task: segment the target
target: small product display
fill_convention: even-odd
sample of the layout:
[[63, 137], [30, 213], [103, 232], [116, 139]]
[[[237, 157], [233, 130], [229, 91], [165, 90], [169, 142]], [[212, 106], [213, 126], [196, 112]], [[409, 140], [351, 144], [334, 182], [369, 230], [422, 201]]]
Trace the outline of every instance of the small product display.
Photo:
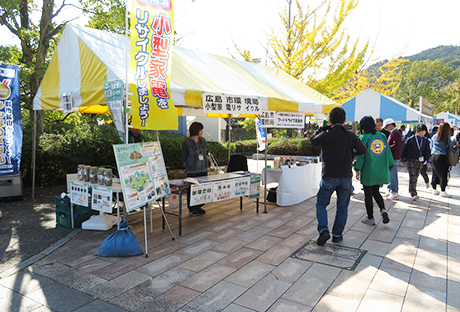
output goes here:
[[90, 179], [90, 183], [96, 184], [97, 182], [97, 167], [95, 166], [91, 166], [90, 169], [89, 173]]
[[86, 166], [86, 164], [83, 168], [83, 180], [81, 181], [89, 182], [90, 180], [89, 172], [90, 168], [90, 166]]
[[99, 186], [100, 185], [105, 185], [105, 168], [101, 167], [102, 168], [98, 168], [97, 178]]
[[110, 168], [106, 168], [104, 172], [104, 177], [105, 185], [107, 186], [111, 186], [112, 184], [112, 169]]
[[77, 176], [79, 181], [83, 181], [84, 180], [83, 171], [85, 165], [82, 164], [78, 165], [77, 174]]

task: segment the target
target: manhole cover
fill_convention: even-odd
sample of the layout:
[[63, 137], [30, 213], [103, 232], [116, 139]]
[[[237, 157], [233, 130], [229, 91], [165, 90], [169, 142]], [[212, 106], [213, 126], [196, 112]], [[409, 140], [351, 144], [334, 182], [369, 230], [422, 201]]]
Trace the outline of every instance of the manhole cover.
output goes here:
[[300, 259], [305, 260], [350, 270], [354, 270], [366, 252], [365, 250], [361, 250], [354, 248], [327, 244], [323, 246], [318, 246], [315, 241], [310, 241], [291, 256]]

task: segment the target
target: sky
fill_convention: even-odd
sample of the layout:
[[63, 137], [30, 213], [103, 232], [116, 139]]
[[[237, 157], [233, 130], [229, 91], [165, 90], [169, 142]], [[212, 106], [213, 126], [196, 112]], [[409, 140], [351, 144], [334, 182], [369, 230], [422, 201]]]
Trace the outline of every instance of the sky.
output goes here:
[[[352, 40], [359, 38], [362, 45], [369, 40], [373, 52], [372, 56], [368, 56], [368, 66], [377, 61], [391, 58], [400, 54], [407, 56], [441, 45], [460, 45], [460, 38], [458, 34], [460, 27], [460, 20], [457, 15], [460, 10], [460, 0], [360, 0], [358, 5], [347, 19], [347, 33]], [[229, 1], [217, 0], [197, 0], [193, 2], [189, 0], [175, 0], [175, 29], [183, 37], [179, 40], [178, 44], [184, 47], [221, 55], [229, 56], [228, 48], [236, 57], [237, 53], [233, 46], [233, 40], [239, 48], [249, 50], [253, 57], [261, 58], [265, 65], [267, 45], [267, 35], [272, 27], [276, 32], [280, 27], [280, 20], [278, 13], [284, 9], [289, 0], [235, 0]], [[308, 5], [313, 8], [321, 1], [317, 0], [299, 0], [304, 7]], [[333, 0], [333, 7], [337, 7], [339, 0]]]
[[[367, 65], [402, 54], [406, 57], [440, 45], [460, 45], [458, 33], [460, 29], [460, 20], [457, 15], [460, 10], [460, 0], [360, 0], [358, 5], [347, 19], [347, 33], [352, 41], [359, 38], [361, 46], [368, 40], [373, 53], [367, 55]], [[287, 5], [288, 0], [194, 0], [174, 0], [175, 20], [175, 28], [179, 36], [177, 44], [183, 47], [230, 57], [229, 49], [234, 56], [241, 59], [235, 49], [233, 42], [241, 49], [249, 50], [253, 57], [260, 58], [265, 65], [268, 39], [267, 35], [272, 27], [276, 33], [280, 28], [280, 19], [278, 15]], [[0, 26], [0, 45], [17, 43], [5, 27]], [[321, 0], [299, 0], [303, 6], [316, 7]], [[72, 23], [84, 25], [85, 19], [79, 19]], [[340, 0], [332, 0], [334, 8]], [[67, 12], [68, 18], [73, 17], [72, 12]]]

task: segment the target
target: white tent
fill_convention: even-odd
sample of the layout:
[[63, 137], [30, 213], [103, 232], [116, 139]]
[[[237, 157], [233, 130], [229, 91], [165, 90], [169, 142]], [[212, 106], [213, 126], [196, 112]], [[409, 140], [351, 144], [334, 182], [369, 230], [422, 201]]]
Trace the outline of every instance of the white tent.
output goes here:
[[426, 123], [431, 123], [431, 117], [426, 115], [422, 115], [420, 120], [420, 112], [397, 100], [388, 96], [382, 94], [371, 89], [367, 89], [351, 99], [350, 99], [341, 106], [346, 112], [346, 121], [359, 122], [363, 116], [371, 116], [375, 118], [379, 117], [383, 119], [392, 118], [396, 121], [399, 121], [404, 123], [411, 122], [417, 122], [421, 120]]
[[[251, 96], [259, 97], [264, 104], [262, 110], [286, 112], [299, 112], [308, 115], [327, 113], [338, 104], [279, 69], [178, 47], [174, 47], [171, 80], [171, 91], [174, 104], [180, 115], [203, 115], [202, 92], [224, 93], [228, 95]], [[126, 38], [118, 34], [68, 24], [65, 29], [35, 98], [34, 99], [34, 110], [49, 109], [62, 109], [63, 104], [61, 102], [63, 93], [73, 93], [74, 108], [86, 112], [107, 112], [104, 95], [104, 81], [126, 80], [125, 56], [127, 52]]]
[[447, 112], [442, 112], [432, 117], [434, 118], [434, 122], [435, 124], [439, 124], [443, 122], [446, 122], [450, 124], [450, 126], [460, 127], [460, 116]]

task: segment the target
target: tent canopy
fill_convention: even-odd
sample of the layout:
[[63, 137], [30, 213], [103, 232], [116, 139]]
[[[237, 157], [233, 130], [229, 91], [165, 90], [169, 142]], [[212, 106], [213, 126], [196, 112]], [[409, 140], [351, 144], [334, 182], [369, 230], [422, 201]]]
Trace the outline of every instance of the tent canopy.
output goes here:
[[450, 126], [460, 126], [460, 116], [447, 112], [441, 112], [433, 117], [435, 122], [435, 124], [439, 124], [442, 122], [446, 122], [450, 124]]
[[[383, 119], [392, 118], [396, 121], [400, 121], [404, 123], [411, 122], [418, 122], [420, 114], [419, 111], [395, 99], [370, 89], [367, 89], [349, 100], [342, 105], [342, 107], [346, 112], [346, 121], [359, 122], [363, 116], [368, 116], [379, 117]], [[427, 118], [431, 121], [431, 117], [423, 115], [423, 121]]]
[[[279, 69], [223, 57], [174, 46], [173, 51], [173, 61], [171, 79], [171, 92], [174, 104], [180, 115], [189, 115], [204, 116], [202, 105], [202, 93], [206, 92], [233, 95], [256, 96], [268, 99], [268, 107], [261, 107], [265, 111], [300, 112], [309, 115], [328, 113], [338, 104]], [[57, 48], [34, 100], [34, 110], [53, 110], [62, 109], [61, 99], [63, 93], [72, 93], [74, 110], [91, 113], [107, 113], [109, 109], [105, 106], [104, 81], [126, 80], [126, 55], [129, 47], [124, 36], [94, 29], [67, 24]]]

